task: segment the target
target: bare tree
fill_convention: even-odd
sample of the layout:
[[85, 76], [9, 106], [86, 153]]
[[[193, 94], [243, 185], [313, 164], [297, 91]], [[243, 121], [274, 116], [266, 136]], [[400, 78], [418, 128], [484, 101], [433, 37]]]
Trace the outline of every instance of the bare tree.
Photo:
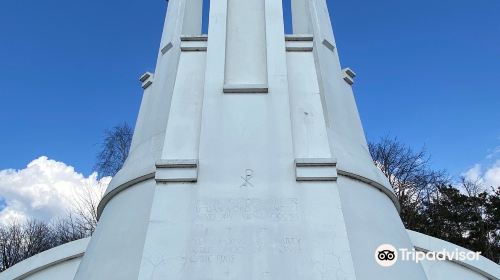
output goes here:
[[90, 236], [89, 226], [85, 223], [88, 221], [77, 217], [70, 213], [66, 217], [58, 219], [51, 223], [35, 220], [29, 220], [22, 222], [15, 222], [5, 225], [0, 225], [0, 272], [12, 266], [21, 261], [51, 248], [76, 240]]
[[12, 266], [24, 258], [23, 254], [21, 250], [23, 235], [23, 230], [21, 225], [17, 223], [12, 223], [11, 225], [5, 226], [0, 227], [0, 256], [1, 260], [0, 265], [0, 272]]
[[430, 168], [429, 162], [430, 158], [424, 149], [416, 151], [400, 142], [396, 139], [386, 137], [375, 143], [369, 143], [370, 152], [375, 163], [389, 180], [392, 186], [401, 206], [401, 214], [403, 221], [408, 228], [415, 229], [421, 222], [418, 218], [418, 211], [421, 209], [423, 201], [430, 199], [431, 194], [435, 192], [439, 186], [448, 184], [448, 179], [444, 171], [436, 171]]
[[480, 193], [485, 191], [484, 187], [481, 183], [479, 179], [474, 179], [474, 180], [461, 176], [460, 179], [459, 186], [462, 190], [466, 192], [468, 196], [472, 196], [471, 197], [479, 195]]
[[[498, 194], [500, 187], [496, 190], [492, 187], [490, 192], [486, 189], [482, 182], [478, 179], [473, 180], [461, 177], [459, 187], [464, 190], [468, 199], [466, 204], [467, 206], [467, 211], [471, 218], [463, 222], [470, 227], [467, 230], [467, 240], [469, 243], [464, 246], [477, 248], [485, 256], [497, 262], [500, 262], [500, 222], [499, 224], [500, 209], [498, 203]], [[496, 198], [497, 205], [491, 204]]]
[[35, 220], [28, 220], [24, 225], [24, 234], [22, 250], [25, 258], [32, 256], [38, 253], [49, 249], [53, 247], [54, 241], [50, 226], [43, 222]]
[[472, 181], [462, 177], [458, 183], [452, 183], [443, 171], [436, 171], [430, 167], [429, 158], [424, 149], [416, 151], [394, 139], [385, 137], [378, 142], [369, 144], [370, 151], [375, 163], [388, 178], [401, 205], [401, 217], [406, 227], [435, 237], [443, 239], [475, 251], [480, 251], [486, 257], [496, 262], [500, 262], [500, 186], [488, 192], [480, 181]]
[[76, 197], [74, 204], [73, 214], [74, 212], [75, 216], [73, 219], [74, 223], [78, 224], [80, 230], [86, 233], [86, 235], [91, 235], [94, 231], [97, 225], [98, 219], [98, 206], [104, 194], [105, 188], [101, 183], [96, 186], [94, 185], [89, 185], [83, 186], [80, 193]]
[[83, 238], [88, 237], [89, 235], [85, 228], [82, 228], [81, 223], [77, 220], [71, 212], [66, 217], [58, 219], [52, 222], [51, 226], [54, 237], [54, 246], [62, 245], [63, 244]]
[[98, 173], [100, 177], [113, 176], [120, 170], [128, 156], [133, 134], [133, 129], [126, 123], [115, 126], [113, 129], [104, 131], [104, 140], [101, 146], [101, 151], [97, 155], [95, 169]]
[[44, 222], [33, 220], [29, 220], [24, 223], [13, 223], [7, 226], [0, 227], [0, 249], [1, 253], [0, 258], [1, 259], [0, 272], [23, 260], [48, 249], [54, 247], [54, 236], [50, 227]]
[[97, 186], [88, 184], [90, 185], [83, 186], [74, 201], [74, 208], [69, 210], [68, 214], [64, 217], [55, 219], [51, 223], [34, 220], [29, 220], [22, 222], [16, 222], [6, 225], [0, 224], [0, 272], [31, 256], [60, 245], [76, 240], [90, 236], [95, 230], [97, 223], [97, 207], [104, 192], [104, 186], [101, 184]]

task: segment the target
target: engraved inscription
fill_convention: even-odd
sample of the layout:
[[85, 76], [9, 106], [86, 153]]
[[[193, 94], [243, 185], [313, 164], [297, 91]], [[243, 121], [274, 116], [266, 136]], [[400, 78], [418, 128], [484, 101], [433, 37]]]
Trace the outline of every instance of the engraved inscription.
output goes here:
[[280, 247], [279, 248], [279, 252], [282, 253], [300, 253], [302, 249], [301, 246], [301, 238], [300, 238], [293, 236], [285, 236], [281, 241]]
[[270, 199], [248, 198], [235, 198], [231, 199], [211, 199], [201, 200], [197, 202], [195, 217], [196, 221], [263, 221], [265, 220], [275, 222], [295, 222], [300, 220], [299, 202], [297, 198], [282, 198]]
[[242, 188], [252, 187], [253, 189], [254, 185], [249, 181], [253, 178], [253, 170], [251, 169], [247, 169], [245, 170], [245, 174], [244, 176], [240, 176], [243, 181], [243, 183], [239, 186]]

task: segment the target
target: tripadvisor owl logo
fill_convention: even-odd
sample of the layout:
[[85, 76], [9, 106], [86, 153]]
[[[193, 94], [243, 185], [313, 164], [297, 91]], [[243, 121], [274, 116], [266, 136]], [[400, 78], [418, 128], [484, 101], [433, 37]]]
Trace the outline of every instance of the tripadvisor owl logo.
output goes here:
[[425, 250], [417, 250], [414, 248], [409, 249], [407, 248], [402, 248], [396, 249], [393, 245], [387, 244], [382, 244], [375, 249], [375, 260], [381, 267], [389, 267], [394, 265], [398, 261], [410, 261], [418, 263], [425, 261], [446, 261], [446, 260], [463, 262], [466, 261], [478, 261], [482, 252], [474, 252], [463, 249], [457, 248], [451, 251], [447, 248], [443, 248], [442, 250], [431, 251]]
[[375, 251], [375, 259], [378, 264], [384, 267], [389, 267], [395, 264], [397, 260], [398, 256], [397, 255], [397, 249], [393, 246], [389, 244], [381, 244]]

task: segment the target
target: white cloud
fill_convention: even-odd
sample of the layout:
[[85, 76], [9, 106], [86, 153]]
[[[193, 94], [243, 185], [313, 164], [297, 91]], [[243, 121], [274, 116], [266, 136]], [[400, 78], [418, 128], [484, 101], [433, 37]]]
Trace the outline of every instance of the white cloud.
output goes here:
[[500, 153], [500, 146], [498, 146], [494, 148], [486, 157], [488, 159], [492, 159], [499, 155]]
[[46, 221], [63, 216], [73, 209], [77, 200], [82, 195], [89, 192], [102, 192], [107, 186], [111, 178], [107, 177], [98, 180], [96, 172], [88, 177], [84, 177], [81, 173], [77, 173], [74, 168], [62, 162], [55, 161], [43, 156], [28, 164], [26, 168], [19, 170], [8, 169], [4, 170], [0, 170], [0, 197], [5, 201], [6, 207], [0, 211], [0, 223], [8, 223], [15, 220], [21, 221], [28, 218], [34, 218]]
[[482, 170], [481, 164], [475, 164], [475, 165], [462, 174], [462, 176], [469, 180], [474, 181], [480, 181], [481, 179], [481, 168]]
[[500, 186], [500, 160], [497, 160], [494, 165], [487, 169], [484, 174], [483, 177], [487, 186], [492, 186], [497, 187], [495, 186]]
[[470, 180], [479, 182], [488, 188], [491, 186], [495, 187], [500, 186], [500, 160], [497, 161], [484, 167], [480, 164], [476, 164], [472, 167], [462, 174], [465, 178]]

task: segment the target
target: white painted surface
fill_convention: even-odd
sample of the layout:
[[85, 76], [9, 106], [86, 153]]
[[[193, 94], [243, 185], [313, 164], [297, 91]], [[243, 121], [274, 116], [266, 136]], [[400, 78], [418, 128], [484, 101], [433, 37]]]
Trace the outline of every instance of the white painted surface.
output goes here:
[[352, 257], [356, 273], [357, 279], [404, 279], [425, 279], [425, 275], [421, 266], [414, 263], [406, 262], [399, 262], [392, 267], [388, 268], [381, 267], [375, 262], [374, 253], [377, 247], [382, 244], [390, 244], [398, 248], [412, 248], [412, 244], [398, 214], [395, 210], [392, 201], [383, 193], [374, 188], [369, 187], [365, 183], [342, 176], [337, 179], [346, 228], [351, 248]]
[[114, 177], [99, 208], [100, 222], [80, 263], [75, 245], [62, 246], [33, 257], [1, 274], [0, 279], [72, 279], [78, 264], [75, 280], [99, 279], [240, 280], [260, 279], [314, 280], [331, 279], [456, 279], [498, 279], [498, 265], [483, 261], [476, 263], [423, 263], [399, 262], [389, 269], [378, 266], [373, 257], [374, 251], [381, 244], [388, 243], [400, 248], [418, 247], [429, 250], [447, 246], [445, 242], [405, 231], [397, 211], [398, 205], [388, 180], [373, 163], [369, 153], [351, 86], [343, 78], [355, 76], [341, 68], [325, 0], [292, 0], [294, 32], [306, 34], [284, 37], [282, 1], [256, 0], [211, 1], [209, 39], [200, 36], [201, 0], [170, 0], [155, 72], [144, 91], [129, 157], [121, 171]]
[[[424, 261], [423, 266], [428, 278], [431, 279], [468, 279], [472, 280], [479, 279], [500, 279], [500, 265], [499, 265], [484, 257], [480, 256], [479, 260], [449, 261]], [[464, 248], [440, 239], [436, 238], [420, 233], [414, 231], [408, 230], [409, 235], [414, 246], [417, 250], [425, 252], [438, 252], [444, 250], [451, 252], [455, 252], [456, 249], [460, 252], [472, 252]]]
[[265, 0], [227, 0], [227, 17], [225, 72], [225, 85], [267, 85], [267, 69], [266, 46], [265, 5]]
[[[154, 83], [145, 90], [135, 127], [134, 134], [129, 155], [122, 169], [115, 175], [108, 188], [99, 209], [101, 213], [104, 206], [116, 193], [129, 186], [138, 178], [148, 177], [155, 172], [155, 162], [160, 159], [165, 137], [165, 131], [167, 126], [173, 92], [178, 70], [178, 65], [181, 52], [181, 39], [182, 35], [199, 35], [200, 32], [189, 34], [184, 33], [198, 30], [198, 25], [201, 32], [201, 19], [193, 17], [199, 14], [199, 10], [194, 11], [189, 8], [197, 5], [202, 1], [196, 0], [171, 0], [168, 5], [168, 9], [166, 17], [157, 60]], [[164, 55], [160, 50], [169, 43], [173, 45]]]
[[33, 274], [21, 279], [26, 280], [42, 280], [59, 279], [63, 280], [64, 279], [70, 280], [75, 276], [76, 272], [81, 261], [81, 257], [71, 259], [53, 266], [44, 269]]
[[75, 278], [77, 280], [100, 279], [137, 279], [139, 270], [152, 200], [155, 182], [152, 178], [146, 181], [136, 184], [132, 187], [126, 189], [119, 193], [108, 203], [101, 216], [96, 230], [87, 249], [86, 254], [81, 263]]
[[[200, 133], [187, 129], [187, 134], [168, 133], [165, 141], [180, 142], [184, 139], [199, 139], [199, 152], [195, 145], [186, 146], [186, 153], [199, 153], [199, 171], [197, 184], [170, 183], [156, 186], [139, 279], [198, 279], [202, 278], [223, 279], [317, 279], [339, 277], [346, 279], [354, 279], [354, 273], [337, 189], [334, 182], [306, 183], [296, 183], [294, 173], [294, 154], [289, 107], [286, 58], [279, 2], [268, 2], [266, 8], [266, 33], [278, 35], [268, 42], [268, 51], [274, 53], [268, 70], [270, 95], [240, 94], [223, 95], [224, 71], [224, 42], [212, 39], [225, 31], [225, 21], [211, 22], [209, 36]], [[222, 2], [211, 3], [212, 13], [226, 11]], [[330, 151], [326, 140], [323, 146], [323, 151]], [[320, 155], [328, 157], [332, 154], [328, 152]], [[177, 76], [182, 84], [183, 77]]]
[[[75, 279], [187, 279], [236, 279], [240, 280], [260, 279], [427, 279], [422, 265], [402, 262], [389, 269], [378, 266], [372, 256], [379, 244], [389, 243], [399, 247], [411, 247], [412, 243], [398, 215], [398, 205], [389, 182], [373, 163], [369, 153], [351, 87], [344, 79], [346, 73], [341, 70], [325, 0], [294, 0], [294, 30], [311, 34], [291, 36], [285, 41], [281, 1], [243, 0], [211, 1], [208, 39], [184, 33], [198, 31], [199, 0], [170, 0], [160, 50], [171, 43], [170, 50], [159, 54], [153, 82], [145, 91], [136, 126], [130, 155], [123, 168], [114, 178], [100, 207], [101, 219]], [[161, 162], [186, 162], [197, 162], [192, 166], [162, 166]], [[313, 164], [328, 160], [329, 164]]]
[[200, 128], [204, 86], [206, 52], [186, 52], [181, 54], [179, 64], [179, 68], [172, 98], [172, 106], [169, 117], [169, 123], [167, 127], [165, 140], [161, 158], [168, 160], [193, 159], [198, 159], [198, 152]]
[[291, 0], [292, 17], [292, 21], [293, 33], [298, 34], [303, 34], [312, 32], [308, 6], [307, 0]]
[[182, 34], [193, 35], [201, 35], [202, 22], [202, 18], [203, 0], [185, 0], [185, 6], [186, 14], [183, 19], [184, 20], [182, 28]]
[[287, 63], [290, 100], [291, 116], [293, 127], [293, 133], [294, 153], [297, 158], [330, 158], [335, 156], [331, 154], [325, 122], [325, 121], [316, 71], [312, 52], [291, 52], [287, 54]]
[[[465, 280], [486, 280], [491, 279], [484, 276], [462, 266], [452, 262], [444, 262], [428, 261], [424, 260], [422, 263], [423, 267], [428, 279], [432, 280], [436, 279], [438, 280], [442, 279]], [[499, 279], [497, 278], [491, 278], [494, 279]]]
[[55, 280], [62, 279], [60, 280], [73, 279], [77, 269], [89, 241], [89, 238], [83, 239], [71, 242], [65, 244], [38, 254], [19, 263], [8, 269], [0, 274], [0, 280], [21, 280], [19, 279], [34, 280], [51, 279]]

